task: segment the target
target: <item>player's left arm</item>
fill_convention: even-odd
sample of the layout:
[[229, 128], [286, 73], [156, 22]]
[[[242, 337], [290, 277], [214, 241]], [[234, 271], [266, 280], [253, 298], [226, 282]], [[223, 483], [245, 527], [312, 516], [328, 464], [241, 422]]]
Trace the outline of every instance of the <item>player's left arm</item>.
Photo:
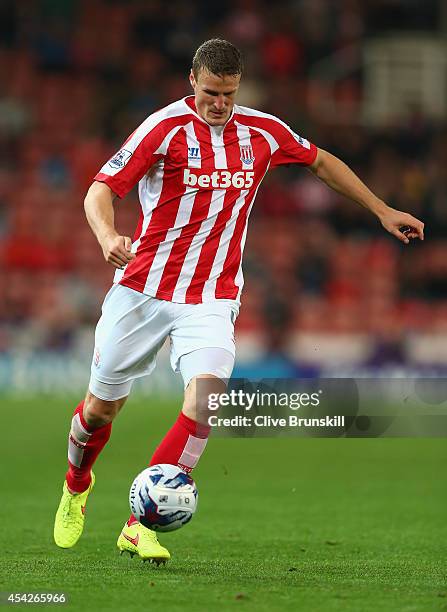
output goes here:
[[414, 238], [424, 239], [424, 223], [418, 219], [407, 213], [392, 208], [374, 194], [344, 162], [330, 153], [322, 149], [318, 149], [317, 155], [314, 161], [309, 167], [313, 173], [330, 187], [339, 193], [358, 203], [376, 215], [385, 229], [405, 244], [409, 244], [409, 239]]

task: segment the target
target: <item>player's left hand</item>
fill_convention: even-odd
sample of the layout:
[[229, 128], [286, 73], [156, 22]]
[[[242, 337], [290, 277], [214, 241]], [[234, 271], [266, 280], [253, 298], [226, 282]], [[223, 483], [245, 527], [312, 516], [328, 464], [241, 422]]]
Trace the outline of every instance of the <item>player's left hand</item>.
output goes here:
[[424, 240], [424, 223], [410, 214], [388, 207], [386, 211], [379, 217], [382, 225], [388, 232], [407, 245], [411, 239], [419, 238], [420, 240]]

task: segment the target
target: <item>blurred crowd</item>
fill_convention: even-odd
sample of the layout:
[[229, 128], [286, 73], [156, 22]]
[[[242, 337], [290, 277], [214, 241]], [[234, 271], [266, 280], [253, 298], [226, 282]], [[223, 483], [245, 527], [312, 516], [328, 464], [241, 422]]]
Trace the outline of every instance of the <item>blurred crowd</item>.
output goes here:
[[[246, 285], [238, 328], [262, 334], [268, 350], [280, 351], [290, 331], [341, 333], [367, 333], [377, 340], [377, 360], [388, 354], [399, 362], [402, 335], [412, 331], [437, 332], [447, 329], [447, 137], [446, 125], [434, 124], [417, 109], [379, 129], [362, 125], [362, 50], [364, 41], [391, 28], [436, 30], [440, 2], [426, 0], [423, 11], [414, 9], [417, 3], [394, 0], [300, 0], [272, 3], [259, 0], [240, 0], [222, 3], [149, 0], [43, 0], [31, 2], [12, 0], [0, 6], [0, 351], [70, 350], [78, 343], [80, 330], [96, 324], [103, 295], [111, 283], [113, 271], [107, 264], [84, 218], [83, 199], [93, 176], [141, 121], [155, 109], [190, 93], [187, 77], [195, 48], [205, 39], [215, 36], [228, 38], [244, 51], [246, 69], [239, 102], [279, 115], [300, 134], [345, 160], [379, 196], [391, 205], [415, 214], [426, 222], [426, 243], [404, 246], [386, 235], [369, 213], [336, 195], [305, 170], [293, 167], [272, 172], [261, 187], [252, 215], [245, 257]], [[132, 235], [139, 213], [135, 191], [116, 205], [118, 230]], [[351, 67], [334, 85], [327, 76], [338, 67], [333, 57]]]

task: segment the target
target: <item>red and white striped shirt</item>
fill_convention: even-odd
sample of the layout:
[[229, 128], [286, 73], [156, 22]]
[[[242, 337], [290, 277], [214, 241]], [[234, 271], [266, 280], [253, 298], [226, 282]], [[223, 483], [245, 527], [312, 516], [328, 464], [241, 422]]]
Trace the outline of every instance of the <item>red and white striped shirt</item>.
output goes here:
[[309, 165], [316, 159], [317, 147], [296, 134], [284, 123], [274, 116], [244, 107], [235, 105], [231, 116], [224, 126], [209, 126], [197, 113], [194, 102], [194, 95], [175, 102], [149, 116], [126, 141], [120, 151], [102, 167], [94, 179], [105, 183], [121, 198], [139, 181], [139, 197], [142, 209], [132, 248], [137, 257], [123, 269], [116, 272], [114, 282], [160, 299], [183, 303], [198, 303], [224, 299], [239, 300], [243, 284], [241, 264], [247, 229], [248, 218], [259, 186], [268, 169], [285, 164]]

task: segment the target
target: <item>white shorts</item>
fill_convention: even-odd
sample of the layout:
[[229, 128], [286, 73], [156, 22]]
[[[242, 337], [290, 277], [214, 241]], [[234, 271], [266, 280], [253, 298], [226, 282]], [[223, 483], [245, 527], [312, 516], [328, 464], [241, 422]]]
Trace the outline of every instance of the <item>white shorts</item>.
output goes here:
[[[221, 300], [200, 304], [182, 304], [157, 299], [116, 283], [107, 293], [102, 308], [102, 315], [97, 325], [95, 335], [95, 347], [92, 362], [89, 389], [95, 396], [105, 400], [118, 399], [129, 394], [133, 380], [151, 373], [155, 367], [157, 354], [169, 335], [170, 341], [170, 360], [173, 371], [182, 373], [186, 387], [192, 377], [201, 374], [214, 374], [222, 378], [228, 378], [231, 374], [235, 358], [234, 324], [239, 311], [238, 302], [231, 300]], [[208, 352], [208, 365], [203, 362], [207, 354], [200, 349], [221, 349], [217, 352]], [[199, 350], [194, 360], [185, 356]]]

